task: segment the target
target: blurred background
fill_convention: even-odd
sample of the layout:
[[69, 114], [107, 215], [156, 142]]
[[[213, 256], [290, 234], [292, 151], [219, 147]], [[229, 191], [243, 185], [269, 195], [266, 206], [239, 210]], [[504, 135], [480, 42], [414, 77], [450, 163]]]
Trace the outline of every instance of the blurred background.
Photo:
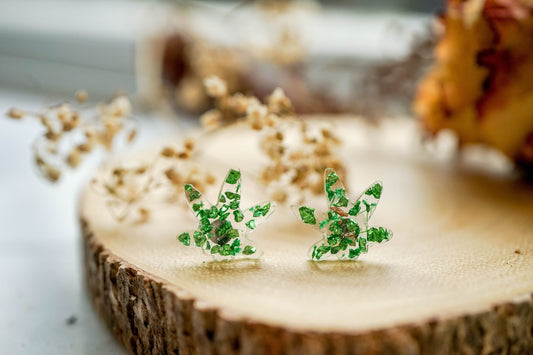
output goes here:
[[[237, 54], [238, 59], [246, 62], [246, 71], [236, 73], [240, 79], [234, 87], [261, 95], [282, 82], [289, 95], [301, 97], [300, 110], [311, 108], [310, 102], [321, 102], [311, 112], [355, 112], [384, 113], [373, 111], [382, 98], [391, 98], [391, 111], [408, 114], [414, 82], [431, 58], [431, 21], [433, 12], [443, 9], [443, 4], [436, 0], [303, 2], [289, 11], [295, 11], [288, 24], [283, 10], [263, 9], [256, 2], [88, 1], [2, 1], [0, 5], [0, 113], [7, 112], [12, 106], [35, 111], [44, 105], [70, 100], [77, 89], [86, 89], [91, 101], [104, 100], [120, 91], [132, 97], [142, 133], [138, 145], [148, 144], [162, 134], [170, 134], [194, 123], [198, 113], [210, 106], [195, 95], [198, 71], [194, 66], [194, 55], [204, 55], [214, 48], [223, 48], [222, 63]], [[0, 119], [0, 126], [0, 268], [3, 278], [0, 294], [0, 313], [3, 317], [0, 327], [0, 347], [10, 354], [112, 354], [123, 352], [95, 315], [83, 292], [77, 213], [77, 200], [81, 188], [102, 157], [96, 156], [54, 186], [38, 177], [32, 164], [30, 148], [33, 138], [43, 131], [38, 124]], [[354, 101], [365, 102], [364, 95], [378, 97], [367, 107], [352, 105]], [[406, 89], [390, 90], [391, 82], [403, 83]], [[290, 51], [278, 53], [282, 41], [287, 41]], [[420, 48], [413, 57], [412, 47]], [[193, 101], [200, 104], [186, 106]]]
[[[214, 45], [249, 46], [255, 42], [262, 46], [272, 46], [286, 27], [311, 62], [329, 63], [335, 61], [337, 67], [352, 66], [365, 60], [380, 61], [405, 57], [413, 41], [429, 32], [431, 14], [444, 5], [437, 1], [325, 1], [321, 3], [309, 1], [289, 2], [298, 4], [287, 10], [291, 20], [282, 14], [283, 10], [274, 13], [275, 23], [269, 26], [270, 14], [252, 1], [234, 2], [168, 1], [14, 1], [2, 0], [0, 15], [0, 85], [43, 93], [69, 95], [79, 88], [87, 89], [93, 99], [105, 99], [119, 90], [132, 94], [138, 92], [139, 79], [135, 76], [151, 54], [136, 45], [141, 41], [147, 41], [166, 33], [175, 31], [209, 41]], [[140, 50], [141, 58], [135, 59]], [[267, 4], [274, 1], [262, 1]]]

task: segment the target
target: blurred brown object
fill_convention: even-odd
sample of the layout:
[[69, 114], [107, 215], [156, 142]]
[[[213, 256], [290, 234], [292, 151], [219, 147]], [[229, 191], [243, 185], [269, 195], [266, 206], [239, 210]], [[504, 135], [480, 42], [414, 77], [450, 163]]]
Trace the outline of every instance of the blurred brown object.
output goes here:
[[[285, 55], [290, 44], [286, 44], [285, 49], [277, 48], [260, 59], [243, 48], [231, 47], [215, 44], [183, 32], [176, 32], [162, 34], [150, 43], [147, 52], [151, 53], [152, 77], [157, 79], [155, 83], [159, 99], [165, 98], [179, 109], [194, 113], [201, 113], [213, 107], [214, 103], [203, 90], [203, 79], [210, 76], [218, 76], [227, 83], [229, 93], [239, 92], [264, 100], [276, 87], [281, 87], [293, 103], [296, 113], [301, 114], [328, 113], [352, 113], [361, 115], [369, 119], [385, 116], [409, 114], [417, 83], [433, 59], [432, 51], [435, 41], [433, 34], [428, 31], [413, 37], [410, 50], [405, 57], [374, 60], [370, 61], [357, 58], [331, 58], [323, 62], [304, 57], [287, 59]], [[348, 88], [339, 90], [343, 81], [349, 83]], [[322, 72], [321, 76], [317, 77], [316, 72]]]
[[239, 92], [256, 96], [263, 100], [277, 87], [281, 87], [286, 92], [293, 102], [295, 109], [298, 113], [337, 112], [342, 112], [340, 104], [320, 90], [312, 90], [303, 72], [304, 62], [297, 59], [288, 61], [283, 61], [284, 56], [274, 53], [278, 57], [267, 56], [263, 59], [254, 57], [243, 49], [214, 44], [200, 38], [195, 38], [185, 33], [175, 32], [164, 36], [161, 54], [161, 69], [159, 74], [164, 93], [178, 108], [195, 113], [202, 112], [214, 106], [213, 102], [205, 93], [203, 89], [203, 78], [215, 75], [227, 82], [229, 92]]
[[428, 26], [429, 17], [396, 14], [384, 15], [342, 11], [335, 9], [326, 10], [307, 1], [292, 1], [272, 0], [267, 2], [246, 2], [234, 7], [179, 6], [162, 15], [163, 20], [156, 30], [139, 42], [137, 57], [139, 91], [148, 104], [170, 103], [178, 109], [197, 114], [214, 107], [214, 103], [203, 90], [202, 82], [206, 77], [216, 76], [227, 83], [228, 93], [240, 93], [263, 100], [277, 87], [282, 88], [292, 102], [297, 114], [322, 113], [354, 113], [370, 119], [385, 116], [410, 115], [417, 82], [432, 62], [434, 37]]
[[498, 149], [529, 173], [533, 173], [533, 1], [529, 0], [449, 0], [445, 14], [439, 18], [443, 33], [436, 49], [436, 62], [420, 84], [414, 104], [415, 111], [422, 120], [428, 132], [434, 134], [443, 129], [450, 129], [457, 133], [460, 146], [475, 143], [481, 143]]

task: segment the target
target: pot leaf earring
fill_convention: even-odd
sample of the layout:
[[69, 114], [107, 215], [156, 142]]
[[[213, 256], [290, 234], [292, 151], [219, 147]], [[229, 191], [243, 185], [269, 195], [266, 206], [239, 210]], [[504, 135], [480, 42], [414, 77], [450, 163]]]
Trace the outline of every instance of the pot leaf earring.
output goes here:
[[310, 259], [318, 261], [335, 257], [342, 259], [356, 260], [362, 254], [367, 253], [369, 242], [381, 243], [391, 239], [393, 234], [391, 230], [380, 227], [369, 227], [368, 222], [377, 206], [382, 192], [382, 183], [378, 181], [374, 183], [354, 202], [350, 201], [337, 173], [332, 168], [325, 169], [324, 178], [325, 192], [328, 199], [328, 209], [324, 211], [317, 211], [313, 208], [305, 206], [290, 206], [296, 217], [304, 223], [322, 232], [322, 239], [310, 247], [309, 254]]
[[188, 246], [194, 246], [204, 249], [205, 253], [212, 255], [217, 259], [232, 259], [236, 257], [247, 258], [256, 258], [262, 255], [251, 243], [247, 236], [252, 232], [272, 214], [276, 206], [274, 202], [261, 203], [246, 209], [240, 209], [241, 195], [241, 174], [239, 170], [230, 169], [221, 187], [216, 204], [212, 204], [204, 199], [200, 191], [190, 184], [184, 185], [186, 200], [199, 222], [197, 229], [193, 233], [185, 232], [176, 237], [181, 244]]

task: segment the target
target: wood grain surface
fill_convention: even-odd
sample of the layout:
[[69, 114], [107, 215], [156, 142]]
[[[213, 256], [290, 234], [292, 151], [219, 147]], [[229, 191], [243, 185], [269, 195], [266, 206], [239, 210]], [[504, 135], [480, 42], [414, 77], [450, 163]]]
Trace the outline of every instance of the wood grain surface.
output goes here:
[[[215, 262], [196, 248], [188, 248], [177, 243], [176, 234], [195, 228], [195, 217], [181, 204], [157, 204], [150, 223], [142, 224], [114, 222], [105, 206], [105, 197], [87, 188], [80, 203], [88, 291], [98, 311], [118, 338], [132, 353], [303, 354], [397, 354], [500, 353], [524, 354], [533, 352], [533, 187], [517, 179], [500, 156], [474, 149], [461, 159], [454, 158], [445, 139], [441, 139], [430, 147], [420, 144], [418, 128], [410, 121], [385, 121], [379, 126], [370, 126], [358, 119], [346, 119], [334, 123], [345, 144], [342, 153], [348, 167], [349, 179], [344, 183], [353, 193], [363, 189], [378, 178], [385, 184], [382, 199], [370, 223], [390, 227], [395, 237], [386, 244], [374, 246], [356, 262], [327, 261], [313, 262], [307, 260], [307, 249], [321, 237], [316, 231], [298, 223], [288, 208], [283, 206], [252, 235], [264, 255], [258, 260]], [[257, 184], [256, 177], [263, 160], [257, 147], [257, 136], [241, 126], [233, 126], [208, 136], [203, 144], [200, 160], [212, 169], [220, 182], [229, 167], [241, 168], [243, 177], [243, 205], [265, 200], [265, 189]], [[214, 201], [217, 188], [206, 192]], [[325, 196], [313, 203], [326, 204]]]

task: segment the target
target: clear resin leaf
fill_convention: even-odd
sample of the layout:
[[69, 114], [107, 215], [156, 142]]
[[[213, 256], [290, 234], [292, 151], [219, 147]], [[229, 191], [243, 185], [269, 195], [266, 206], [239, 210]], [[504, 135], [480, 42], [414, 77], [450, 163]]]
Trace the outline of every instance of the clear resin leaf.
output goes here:
[[360, 255], [368, 252], [369, 244], [386, 242], [392, 238], [392, 231], [382, 227], [369, 227], [368, 223], [377, 206], [383, 190], [383, 184], [377, 181], [371, 185], [356, 199], [350, 200], [338, 175], [333, 169], [327, 168], [324, 173], [324, 188], [328, 203], [326, 210], [320, 211], [308, 206], [291, 206], [292, 211], [300, 221], [322, 232], [322, 238], [309, 248], [309, 259], [319, 261], [334, 258], [341, 259], [356, 260]]
[[241, 198], [241, 174], [239, 170], [230, 169], [220, 189], [216, 203], [212, 204], [204, 199], [200, 191], [190, 184], [185, 185], [185, 196], [190, 207], [198, 220], [198, 228], [192, 233], [187, 232], [179, 234], [177, 238], [180, 243], [186, 246], [195, 246], [203, 249], [205, 253], [211, 255], [218, 260], [224, 260], [238, 258], [255, 258], [260, 257], [261, 253], [252, 243], [248, 236], [274, 212], [277, 205], [273, 202], [264, 202], [242, 210], [240, 206]]

